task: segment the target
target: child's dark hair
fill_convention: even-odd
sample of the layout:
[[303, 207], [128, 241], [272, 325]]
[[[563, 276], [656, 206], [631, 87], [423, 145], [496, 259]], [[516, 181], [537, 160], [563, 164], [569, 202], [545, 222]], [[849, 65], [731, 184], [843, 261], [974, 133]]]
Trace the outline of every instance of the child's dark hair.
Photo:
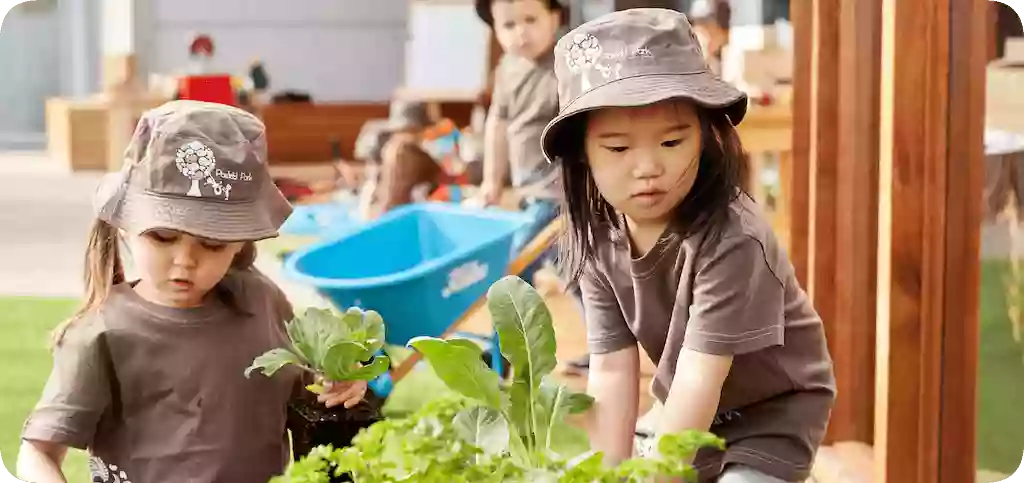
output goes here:
[[[675, 213], [685, 230], [684, 237], [707, 231], [706, 241], [711, 241], [719, 236], [723, 222], [729, 215], [730, 204], [739, 196], [747, 191], [747, 158], [734, 127], [724, 111], [697, 108], [702, 134], [702, 146], [696, 179], [688, 194], [676, 208]], [[594, 258], [596, 251], [595, 231], [604, 229], [623, 230], [620, 216], [599, 192], [586, 159], [584, 140], [588, 116], [584, 113], [569, 120], [552, 146], [552, 154], [562, 164], [563, 212], [567, 218], [566, 230], [561, 240], [560, 253], [562, 269], [571, 282], [576, 283], [582, 275], [587, 263]]]
[[[500, 2], [505, 2], [524, 1], [522, 0], [475, 0], [475, 5], [476, 11], [480, 19], [484, 21], [489, 27], [494, 28], [494, 22], [492, 12], [492, 4]], [[563, 25], [567, 20], [568, 11], [560, 0], [537, 0], [546, 5], [549, 11], [555, 11], [561, 14], [562, 21]]]
[[[52, 341], [54, 346], [60, 345], [69, 327], [88, 314], [93, 312], [103, 305], [115, 285], [125, 282], [125, 275], [119, 245], [119, 237], [117, 228], [105, 221], [96, 218], [91, 228], [85, 258], [84, 274], [85, 288], [84, 303], [75, 314], [57, 327], [53, 334]], [[246, 242], [242, 249], [232, 261], [231, 270], [245, 270], [251, 268], [255, 262], [257, 254], [254, 242]]]

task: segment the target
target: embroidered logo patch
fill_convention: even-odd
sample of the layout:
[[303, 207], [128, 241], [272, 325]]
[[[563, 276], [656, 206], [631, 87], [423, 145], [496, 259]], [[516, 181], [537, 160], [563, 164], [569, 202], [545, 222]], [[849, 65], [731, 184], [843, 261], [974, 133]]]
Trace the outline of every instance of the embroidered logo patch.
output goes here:
[[216, 159], [212, 150], [199, 141], [193, 141], [178, 149], [176, 153], [176, 165], [179, 171], [186, 177], [191, 180], [190, 188], [186, 194], [193, 197], [203, 197], [199, 182], [205, 180], [205, 185], [212, 186], [215, 196], [223, 195], [225, 200], [229, 199], [231, 188], [229, 183], [222, 182], [214, 176], [215, 172], [223, 177], [222, 170], [216, 170]]
[[576, 74], [581, 74], [581, 89], [583, 92], [587, 91], [591, 88], [591, 84], [588, 75], [590, 71], [596, 64], [602, 52], [602, 48], [597, 38], [591, 34], [577, 34], [574, 38], [566, 53], [566, 61], [570, 71]]
[[108, 465], [101, 459], [97, 457], [90, 457], [89, 461], [89, 465], [92, 481], [96, 483], [131, 483], [125, 472], [116, 465], [112, 464]]

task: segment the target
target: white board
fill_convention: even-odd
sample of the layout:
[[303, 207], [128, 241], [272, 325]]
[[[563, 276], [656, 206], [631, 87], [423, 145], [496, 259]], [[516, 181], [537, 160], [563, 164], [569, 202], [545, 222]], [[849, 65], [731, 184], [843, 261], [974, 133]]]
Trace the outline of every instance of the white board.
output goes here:
[[473, 2], [446, 2], [426, 0], [414, 0], [410, 2], [409, 35], [406, 51], [405, 89], [414, 91], [478, 93], [486, 88], [489, 53], [489, 27], [477, 17]]

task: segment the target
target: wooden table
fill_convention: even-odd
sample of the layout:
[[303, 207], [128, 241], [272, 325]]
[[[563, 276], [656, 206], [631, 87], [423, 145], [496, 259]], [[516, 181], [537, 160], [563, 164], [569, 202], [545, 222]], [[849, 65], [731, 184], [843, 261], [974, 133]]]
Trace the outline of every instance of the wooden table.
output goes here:
[[[81, 99], [61, 98], [51, 98], [46, 101], [45, 114], [47, 130], [48, 154], [54, 159], [66, 163], [71, 171], [87, 171], [92, 170], [105, 171], [109, 169], [107, 133], [110, 104], [105, 96], [93, 96]], [[138, 100], [132, 108], [132, 112], [137, 116], [146, 110], [157, 107], [169, 99], [158, 96], [148, 96]]]
[[[776, 234], [783, 246], [787, 244], [789, 233], [789, 204], [792, 149], [792, 107], [787, 103], [768, 106], [750, 106], [743, 121], [737, 129], [745, 150], [750, 154], [749, 184], [752, 196], [763, 206], [771, 217]], [[767, 154], [775, 154], [778, 163], [779, 181], [779, 190], [774, 207], [767, 207], [767, 193], [760, 177], [765, 169], [764, 162]]]

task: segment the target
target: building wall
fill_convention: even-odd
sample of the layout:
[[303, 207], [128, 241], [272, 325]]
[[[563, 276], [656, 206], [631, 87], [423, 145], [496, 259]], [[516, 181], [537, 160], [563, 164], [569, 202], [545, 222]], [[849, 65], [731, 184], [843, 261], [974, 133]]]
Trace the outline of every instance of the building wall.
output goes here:
[[407, 28], [408, 0], [303, 0], [299, 3], [276, 0], [138, 0], [136, 7], [136, 40], [143, 73], [175, 74], [189, 67], [188, 45], [196, 32], [209, 34], [214, 40], [217, 50], [211, 66], [220, 71], [243, 76], [251, 60], [260, 57], [269, 73], [272, 91], [295, 90], [310, 93], [316, 101], [387, 101], [401, 82]]
[[43, 102], [45, 98], [62, 92], [60, 73], [61, 67], [61, 36], [54, 33], [61, 32], [61, 17], [57, 3], [44, 1], [24, 3], [11, 10], [3, 21], [0, 31], [0, 66], [4, 66], [0, 86], [0, 147], [33, 147], [40, 144], [44, 130], [44, 117]]

